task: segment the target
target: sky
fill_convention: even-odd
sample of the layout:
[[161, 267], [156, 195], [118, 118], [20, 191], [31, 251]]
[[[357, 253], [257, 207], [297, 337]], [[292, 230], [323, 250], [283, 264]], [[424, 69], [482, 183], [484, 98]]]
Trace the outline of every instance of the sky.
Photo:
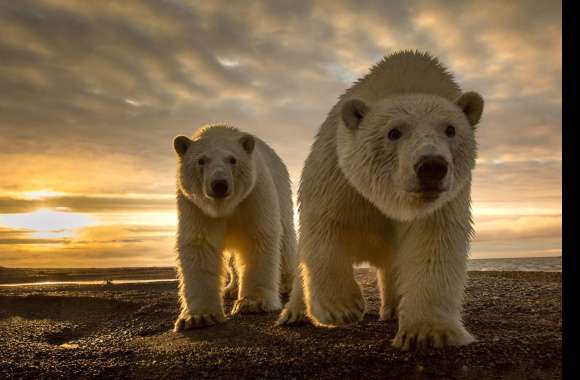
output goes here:
[[345, 89], [384, 56], [404, 48], [430, 52], [454, 73], [462, 89], [478, 91], [486, 100], [484, 114], [477, 133], [479, 152], [472, 190], [476, 236], [471, 249], [471, 258], [561, 256], [562, 112], [562, 56], [561, 3], [554, 1], [428, 1], [424, 0], [398, 1], [191, 1], [179, 0], [91, 1], [22, 0], [0, 2], [0, 266], [27, 267], [174, 266], [176, 157], [171, 145], [174, 135], [189, 134], [206, 123], [226, 122], [261, 137], [275, 149], [288, 166], [295, 191], [304, 162], [318, 128]]

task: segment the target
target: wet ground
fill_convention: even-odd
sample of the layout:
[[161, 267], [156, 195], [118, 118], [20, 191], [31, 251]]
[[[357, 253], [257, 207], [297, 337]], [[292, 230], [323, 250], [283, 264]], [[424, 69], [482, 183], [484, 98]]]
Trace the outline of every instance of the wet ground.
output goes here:
[[397, 351], [389, 346], [397, 328], [396, 322], [378, 322], [378, 296], [373, 270], [359, 269], [356, 274], [365, 292], [369, 311], [362, 323], [348, 328], [323, 329], [311, 326], [289, 327], [274, 327], [277, 314], [238, 317], [227, 321], [224, 325], [178, 334], [170, 332], [177, 313], [176, 283], [44, 286], [0, 288], [0, 378], [216, 378], [247, 379], [253, 378], [292, 379], [309, 378], [326, 379], [371, 378], [426, 379], [556, 379], [561, 377], [561, 274], [536, 272], [470, 272], [464, 319], [467, 327], [479, 340], [468, 347], [410, 353]]

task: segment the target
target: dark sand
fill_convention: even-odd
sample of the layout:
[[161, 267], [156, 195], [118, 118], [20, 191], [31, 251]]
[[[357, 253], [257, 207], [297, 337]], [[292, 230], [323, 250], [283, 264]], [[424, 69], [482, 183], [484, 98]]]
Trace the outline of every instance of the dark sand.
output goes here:
[[[29, 287], [0, 287], [0, 378], [168, 378], [289, 378], [364, 379], [379, 378], [416, 379], [555, 379], [561, 377], [561, 274], [537, 272], [471, 272], [465, 308], [465, 325], [480, 341], [466, 347], [418, 352], [401, 352], [391, 348], [390, 343], [396, 332], [397, 322], [378, 322], [378, 295], [373, 270], [358, 269], [357, 276], [364, 289], [369, 311], [361, 324], [346, 328], [324, 329], [310, 326], [275, 328], [276, 314], [229, 319], [224, 325], [178, 334], [170, 331], [178, 311], [175, 282], [142, 284], [41, 286]], [[227, 311], [233, 302], [227, 301]]]

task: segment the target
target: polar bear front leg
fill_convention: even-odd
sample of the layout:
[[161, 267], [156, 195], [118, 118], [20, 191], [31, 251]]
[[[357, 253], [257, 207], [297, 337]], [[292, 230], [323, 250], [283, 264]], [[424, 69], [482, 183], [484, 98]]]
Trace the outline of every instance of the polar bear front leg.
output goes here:
[[217, 251], [212, 245], [203, 242], [185, 244], [178, 247], [178, 265], [179, 293], [181, 312], [174, 326], [174, 331], [178, 332], [185, 330], [213, 325], [225, 322], [221, 292], [223, 284], [224, 273], [222, 253]]
[[461, 234], [461, 230], [432, 230], [424, 226], [409, 231], [399, 253], [398, 266], [398, 284], [401, 296], [399, 307], [399, 329], [392, 343], [394, 347], [405, 350], [432, 345], [437, 348], [445, 346], [459, 346], [469, 344], [475, 340], [464, 327], [461, 317], [465, 282], [466, 282], [467, 238]]
[[306, 305], [304, 299], [303, 270], [302, 266], [299, 266], [296, 271], [289, 300], [282, 311], [276, 323], [277, 326], [285, 325], [289, 325], [305, 323], [309, 321], [306, 315]]
[[299, 276], [297, 267], [298, 265], [298, 261], [296, 249], [296, 237], [293, 225], [283, 227], [283, 234], [281, 242], [281, 271], [280, 290], [281, 294], [286, 294], [290, 295], [295, 281], [295, 277]]
[[399, 299], [398, 300], [396, 285], [396, 274], [393, 267], [393, 263], [389, 263], [387, 266], [377, 269], [377, 281], [381, 300], [380, 315], [379, 319], [382, 321], [392, 320], [397, 318], [397, 311]]
[[317, 326], [338, 326], [352, 324], [362, 320], [365, 310], [365, 302], [359, 286], [354, 279], [353, 264], [351, 252], [348, 252], [348, 246], [333, 234], [327, 234], [324, 239], [308, 236], [304, 236], [304, 277], [305, 297], [308, 315]]
[[238, 277], [237, 272], [235, 266], [235, 257], [231, 253], [227, 261], [228, 282], [226, 287], [224, 291], [224, 297], [232, 299], [237, 299], [238, 295]]
[[275, 311], [281, 309], [281, 304], [279, 291], [280, 271], [280, 262], [279, 235], [270, 236], [263, 234], [259, 234], [260, 238], [248, 243], [238, 251], [238, 269], [239, 296], [234, 305], [231, 312], [232, 315], [254, 313], [261, 313]]

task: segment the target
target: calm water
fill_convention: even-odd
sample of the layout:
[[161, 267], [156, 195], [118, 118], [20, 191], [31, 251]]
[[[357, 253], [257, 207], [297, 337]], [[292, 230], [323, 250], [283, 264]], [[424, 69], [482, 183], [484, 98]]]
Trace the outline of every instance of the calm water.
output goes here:
[[38, 282], [16, 283], [0, 284], [0, 287], [27, 286], [59, 285], [104, 285], [123, 284], [146, 283], [169, 282], [173, 282], [178, 280], [175, 279], [152, 279], [148, 280], [114, 280], [109, 282], [108, 284], [106, 280], [96, 281], [92, 280], [82, 281], [84, 280], [75, 281], [46, 281]]
[[[27, 269], [15, 269], [3, 268], [5, 274], [15, 271], [30, 272], [28, 276], [23, 277], [19, 280], [0, 280], [0, 287], [13, 286], [63, 285], [71, 284], [82, 285], [94, 285], [98, 284], [105, 285], [107, 280], [112, 284], [144, 283], [176, 281], [174, 268], [158, 268], [154, 269], [142, 268], [119, 268], [109, 269], [105, 268], [87, 269], [65, 269], [49, 270]], [[468, 270], [473, 271], [528, 271], [561, 272], [562, 268], [562, 257], [545, 257], [543, 258], [520, 258], [498, 259], [485, 259], [469, 260], [468, 265]], [[58, 278], [46, 278], [46, 272], [50, 272], [51, 276], [55, 276]], [[75, 280], [69, 279], [74, 272]], [[360, 267], [368, 267], [368, 265], [361, 265]], [[136, 273], [140, 274], [137, 280]]]
[[538, 258], [517, 258], [495, 259], [484, 259], [470, 260], [468, 263], [468, 270], [473, 271], [533, 271], [556, 272], [562, 272], [562, 257], [540, 257]]

